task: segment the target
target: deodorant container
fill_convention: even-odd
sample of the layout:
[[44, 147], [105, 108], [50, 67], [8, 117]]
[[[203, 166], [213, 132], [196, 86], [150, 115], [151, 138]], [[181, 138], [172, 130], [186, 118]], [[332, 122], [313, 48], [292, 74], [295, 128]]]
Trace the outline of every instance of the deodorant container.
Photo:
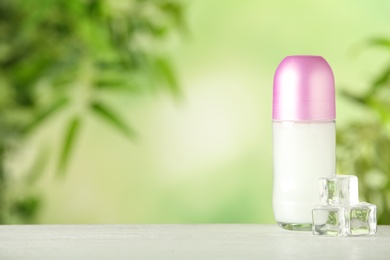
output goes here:
[[273, 206], [275, 220], [280, 227], [290, 230], [311, 231], [312, 218], [310, 213], [318, 201], [318, 181], [319, 177], [335, 175], [335, 89], [333, 72], [325, 59], [319, 56], [287, 56], [279, 65], [274, 76], [273, 95]]

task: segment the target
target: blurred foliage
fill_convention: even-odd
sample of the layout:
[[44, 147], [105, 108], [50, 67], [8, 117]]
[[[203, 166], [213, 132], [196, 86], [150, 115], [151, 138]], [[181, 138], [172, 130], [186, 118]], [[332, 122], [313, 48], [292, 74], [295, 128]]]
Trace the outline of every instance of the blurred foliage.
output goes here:
[[376, 204], [378, 211], [378, 224], [390, 224], [390, 38], [375, 38], [367, 41], [367, 47], [381, 48], [384, 54], [388, 56], [389, 60], [388, 64], [382, 68], [370, 83], [368, 89], [364, 93], [359, 95], [345, 91], [340, 94], [362, 108], [367, 112], [368, 116], [362, 115], [361, 119], [353, 121], [346, 126], [338, 130], [337, 135], [338, 163], [339, 173], [355, 173], [359, 179], [359, 190], [361, 199]]
[[61, 149], [58, 161], [58, 174], [64, 173], [79, 133], [87, 116], [94, 116], [130, 139], [136, 137], [136, 130], [123, 120], [104, 97], [108, 94], [129, 95], [137, 95], [162, 90], [168, 91], [174, 95], [179, 95], [180, 90], [173, 70], [165, 53], [164, 42], [183, 26], [183, 7], [181, 2], [173, 0], [125, 0], [119, 1], [97, 0], [0, 0], [0, 223], [6, 223], [15, 218], [23, 222], [32, 222], [41, 203], [39, 195], [28, 193], [28, 187], [36, 181], [47, 160], [49, 152], [45, 150], [38, 154], [31, 171], [23, 181], [26, 193], [13, 198], [8, 192], [14, 184], [5, 163], [8, 155], [15, 152], [19, 144], [47, 119], [59, 114], [59, 111], [66, 109], [69, 113], [61, 113], [61, 118], [65, 124]]

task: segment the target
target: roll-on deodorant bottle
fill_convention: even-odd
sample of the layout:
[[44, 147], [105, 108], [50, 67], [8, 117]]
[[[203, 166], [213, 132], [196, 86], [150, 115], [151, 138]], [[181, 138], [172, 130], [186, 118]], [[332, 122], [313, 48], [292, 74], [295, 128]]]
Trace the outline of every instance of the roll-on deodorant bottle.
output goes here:
[[273, 165], [274, 169], [273, 188], [273, 208], [275, 220], [281, 228], [290, 230], [311, 231], [312, 216], [311, 212], [318, 200], [318, 178], [335, 174], [335, 92], [333, 72], [325, 59], [319, 56], [287, 56], [279, 65], [274, 76], [273, 95]]

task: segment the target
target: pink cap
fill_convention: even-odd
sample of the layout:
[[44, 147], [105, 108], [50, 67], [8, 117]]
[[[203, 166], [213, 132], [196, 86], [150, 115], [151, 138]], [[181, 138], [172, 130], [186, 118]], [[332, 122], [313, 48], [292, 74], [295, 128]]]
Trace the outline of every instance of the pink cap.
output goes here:
[[287, 56], [279, 65], [275, 73], [273, 91], [273, 120], [292, 121], [328, 121], [335, 120], [335, 90], [333, 73], [327, 61], [322, 56], [305, 56]]

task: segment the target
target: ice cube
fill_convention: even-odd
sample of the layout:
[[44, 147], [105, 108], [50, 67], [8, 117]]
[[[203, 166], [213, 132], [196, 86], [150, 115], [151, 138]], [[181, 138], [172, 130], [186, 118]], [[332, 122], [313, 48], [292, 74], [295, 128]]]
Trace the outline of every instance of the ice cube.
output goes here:
[[346, 230], [347, 234], [355, 236], [360, 235], [371, 235], [376, 233], [377, 226], [376, 215], [376, 206], [369, 203], [364, 202], [353, 205], [347, 206], [345, 210], [346, 222]]
[[337, 236], [345, 236], [345, 208], [340, 206], [324, 205], [319, 205], [312, 210], [312, 231], [314, 235]]
[[320, 200], [321, 204], [326, 205], [326, 204], [338, 206], [336, 205], [343, 205], [345, 206], [353, 204], [359, 203], [358, 192], [358, 180], [356, 176], [350, 175], [335, 175], [328, 177], [322, 177], [319, 179], [320, 189]]

